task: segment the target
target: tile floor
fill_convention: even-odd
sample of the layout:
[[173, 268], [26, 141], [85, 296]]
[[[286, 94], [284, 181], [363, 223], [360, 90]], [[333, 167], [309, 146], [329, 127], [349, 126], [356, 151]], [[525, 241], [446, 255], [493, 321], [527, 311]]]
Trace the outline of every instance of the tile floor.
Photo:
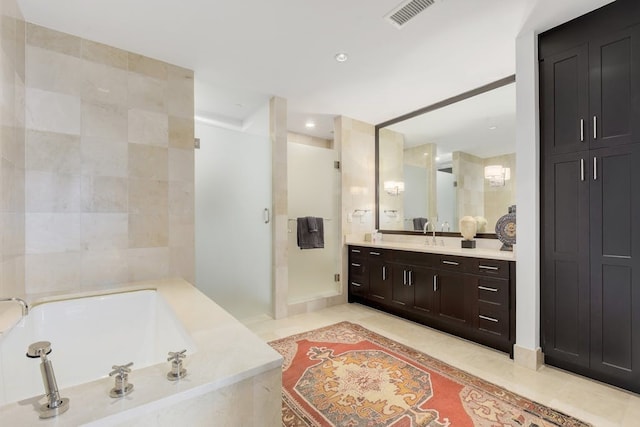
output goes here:
[[445, 362], [546, 405], [591, 423], [596, 427], [621, 426], [640, 426], [640, 395], [613, 387], [548, 366], [535, 371], [516, 365], [509, 359], [508, 355], [379, 311], [357, 304], [344, 304], [279, 320], [265, 318], [248, 320], [244, 323], [255, 333], [266, 341], [272, 340], [346, 320], [359, 324], [375, 332], [424, 352]]

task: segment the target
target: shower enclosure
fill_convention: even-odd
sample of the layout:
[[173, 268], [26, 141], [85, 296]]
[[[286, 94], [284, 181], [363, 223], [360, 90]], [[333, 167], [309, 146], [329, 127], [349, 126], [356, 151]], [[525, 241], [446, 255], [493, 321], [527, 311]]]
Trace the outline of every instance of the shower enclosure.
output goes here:
[[[297, 138], [291, 135], [288, 139], [288, 226], [288, 304], [294, 304], [336, 295], [340, 293], [341, 250], [340, 229], [341, 225], [340, 212], [341, 182], [337, 152], [333, 147], [333, 141], [314, 139], [323, 142], [312, 144], [297, 141], [311, 140], [311, 138]], [[324, 232], [324, 248], [308, 249], [299, 249], [297, 242], [297, 218], [308, 216], [323, 218]]]

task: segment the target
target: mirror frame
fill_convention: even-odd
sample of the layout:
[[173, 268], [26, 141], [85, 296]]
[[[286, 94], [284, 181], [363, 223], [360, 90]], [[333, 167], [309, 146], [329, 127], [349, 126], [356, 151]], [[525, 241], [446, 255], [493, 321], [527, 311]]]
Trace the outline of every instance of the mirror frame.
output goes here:
[[[384, 234], [422, 235], [423, 233], [419, 231], [399, 230], [380, 230], [379, 194], [380, 190], [379, 173], [379, 135], [380, 129], [388, 126], [450, 105], [515, 82], [516, 78], [515, 74], [509, 76], [479, 87], [419, 109], [403, 115], [375, 125], [375, 228]], [[442, 236], [459, 237], [461, 236], [460, 232], [441, 232], [436, 231], [436, 235]], [[497, 239], [496, 233], [479, 233], [474, 237], [479, 238], [484, 238]]]

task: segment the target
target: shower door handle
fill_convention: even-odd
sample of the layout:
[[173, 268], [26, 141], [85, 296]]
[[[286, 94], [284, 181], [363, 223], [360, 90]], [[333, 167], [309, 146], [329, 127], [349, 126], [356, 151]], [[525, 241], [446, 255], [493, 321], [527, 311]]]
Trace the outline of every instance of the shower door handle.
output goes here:
[[264, 223], [267, 224], [270, 222], [270, 212], [268, 208], [264, 208], [263, 217], [264, 215]]

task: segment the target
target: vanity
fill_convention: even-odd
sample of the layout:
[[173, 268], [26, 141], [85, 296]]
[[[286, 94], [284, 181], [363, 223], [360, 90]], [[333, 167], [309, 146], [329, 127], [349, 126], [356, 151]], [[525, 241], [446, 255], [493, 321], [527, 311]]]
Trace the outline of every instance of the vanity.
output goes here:
[[511, 357], [515, 340], [515, 258], [513, 253], [490, 249], [462, 249], [402, 243], [386, 243], [352, 242], [348, 247], [348, 300], [372, 307], [508, 353]]

